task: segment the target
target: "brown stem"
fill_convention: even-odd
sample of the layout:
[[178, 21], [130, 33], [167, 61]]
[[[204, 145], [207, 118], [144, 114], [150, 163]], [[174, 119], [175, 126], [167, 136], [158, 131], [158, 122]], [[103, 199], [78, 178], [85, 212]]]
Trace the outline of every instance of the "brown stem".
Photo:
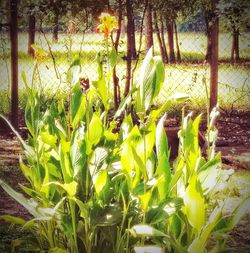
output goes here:
[[170, 59], [170, 63], [175, 63], [175, 59], [174, 46], [173, 29], [173, 23], [174, 22], [170, 21], [168, 22], [167, 23], [167, 27], [168, 39], [169, 51]]
[[181, 57], [179, 45], [178, 38], [178, 33], [177, 28], [176, 21], [172, 22], [174, 23], [175, 36], [176, 44], [177, 58], [177, 62], [181, 62]]
[[[114, 66], [113, 71], [113, 76], [114, 94], [114, 105], [115, 109], [117, 109], [119, 105], [120, 97], [118, 96], [120, 96], [118, 92], [119, 82], [119, 78], [117, 77], [116, 70], [116, 66]], [[115, 41], [114, 43], [114, 47], [116, 51], [117, 52], [118, 52], [118, 48], [120, 37], [121, 32], [122, 14], [122, 2], [123, 1], [119, 0], [119, 5], [118, 10], [119, 8], [118, 21], [118, 29], [116, 35]]]
[[157, 37], [157, 39], [158, 41], [161, 54], [162, 60], [165, 63], [167, 63], [166, 59], [166, 55], [164, 55], [164, 50], [162, 42], [162, 40], [159, 28], [157, 19], [157, 15], [155, 11], [154, 13], [154, 21], [155, 29]]
[[161, 35], [163, 48], [165, 57], [166, 57], [166, 63], [168, 63], [169, 59], [168, 60], [168, 55], [166, 45], [165, 39], [164, 28], [164, 24], [163, 19], [161, 14], [160, 18], [161, 28]]

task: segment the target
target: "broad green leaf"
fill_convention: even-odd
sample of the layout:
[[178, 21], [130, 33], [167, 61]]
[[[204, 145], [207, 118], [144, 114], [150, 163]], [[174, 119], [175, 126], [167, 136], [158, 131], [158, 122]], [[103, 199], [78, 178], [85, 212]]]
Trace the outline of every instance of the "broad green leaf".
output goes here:
[[182, 223], [183, 223], [179, 217], [177, 216], [179, 215], [174, 214], [170, 217], [169, 218], [169, 231], [174, 237], [175, 238], [177, 239], [180, 235], [182, 227]]
[[28, 97], [32, 96], [31, 92], [32, 92], [29, 86], [28, 87], [27, 78], [25, 72], [26, 71], [22, 71], [21, 76], [22, 76], [23, 82], [25, 86], [26, 92], [28, 96]]
[[[136, 146], [136, 151], [140, 157], [142, 157], [147, 160], [152, 153], [155, 143], [155, 123], [153, 123], [147, 130], [145, 134], [138, 142]], [[140, 131], [144, 131], [144, 128], [143, 130]]]
[[74, 175], [72, 166], [70, 158], [70, 142], [67, 142], [63, 140], [62, 139], [59, 148], [60, 162], [63, 176], [64, 180], [66, 183], [70, 183], [72, 181], [73, 175]]
[[153, 151], [148, 158], [146, 163], [146, 167], [147, 173], [149, 180], [153, 178], [155, 170], [156, 159], [156, 155], [155, 155], [154, 151]]
[[103, 127], [102, 122], [100, 118], [97, 114], [98, 113], [94, 113], [89, 125], [88, 136], [88, 140], [92, 145], [96, 145], [100, 140], [103, 135]]
[[237, 206], [233, 212], [229, 222], [228, 225], [229, 229], [233, 229], [243, 217], [245, 215], [250, 213], [250, 197], [247, 197]]
[[178, 197], [171, 199], [170, 200], [166, 205], [165, 205], [163, 209], [168, 215], [169, 216], [171, 216], [179, 211], [183, 205], [183, 200], [180, 198], [176, 198]]
[[131, 89], [126, 97], [122, 99], [116, 112], [114, 116], [114, 119], [116, 119], [116, 118], [121, 116], [121, 114], [125, 111], [126, 107], [128, 107], [131, 103], [132, 99], [132, 95], [136, 92], [138, 88], [135, 87]]
[[51, 175], [54, 177], [58, 178], [59, 180], [61, 177], [61, 172], [60, 163], [58, 161], [54, 161], [53, 157], [52, 159], [51, 157], [50, 159], [46, 164], [47, 167], [50, 174]]
[[19, 184], [20, 187], [25, 193], [33, 198], [39, 198], [43, 197], [42, 198], [44, 197], [44, 193], [39, 191], [39, 192], [25, 186], [21, 184]]
[[134, 249], [135, 253], [164, 253], [164, 249], [162, 247], [158, 246], [151, 245], [148, 245], [144, 246], [138, 246], [134, 247]]
[[219, 152], [213, 159], [209, 161], [201, 167], [200, 171], [198, 174], [198, 178], [201, 183], [201, 184], [204, 194], [207, 194], [212, 191], [220, 179], [221, 171], [221, 156]]
[[153, 53], [152, 48], [151, 48], [144, 59], [140, 70], [140, 78], [139, 85], [140, 93], [139, 91], [140, 97], [140, 105], [143, 107], [140, 109], [144, 109], [147, 110], [150, 106], [152, 102], [152, 101], [158, 94], [161, 88], [164, 81], [165, 73], [164, 65], [160, 58], [158, 57], [153, 57]]
[[135, 236], [141, 236], [158, 237], [168, 237], [167, 235], [159, 230], [154, 228], [154, 227], [144, 224], [140, 224], [138, 225], [134, 225], [130, 230], [131, 233]]
[[165, 223], [168, 218], [169, 218], [167, 214], [162, 210], [162, 206], [152, 206], [154, 207], [149, 207], [146, 213], [146, 223], [149, 224], [153, 225], [156, 224], [156, 225], [162, 223], [162, 224]]
[[26, 221], [26, 220], [23, 219], [23, 218], [11, 216], [12, 215], [0, 215], [0, 219], [2, 219], [7, 222], [20, 225], [24, 225]]
[[80, 216], [86, 220], [90, 219], [89, 218], [89, 208], [88, 204], [84, 203], [80, 200], [75, 198], [72, 199], [77, 203], [77, 204], [80, 209]]
[[144, 194], [143, 195], [139, 195], [140, 200], [141, 202], [142, 208], [144, 211], [145, 213], [148, 208], [149, 202], [151, 198], [152, 194], [152, 192], [150, 190], [148, 191]]
[[27, 127], [27, 128], [32, 136], [36, 135], [35, 134], [35, 131], [32, 120], [32, 109], [31, 109], [32, 107], [28, 99], [26, 106], [25, 107], [25, 123]]
[[32, 199], [27, 199], [21, 194], [12, 189], [11, 187], [2, 180], [0, 178], [0, 185], [7, 194], [8, 194], [20, 204], [31, 214], [35, 217], [40, 217], [41, 215], [45, 215], [44, 210], [46, 213], [46, 209], [45, 209], [38, 207], [38, 203], [36, 202]]
[[73, 86], [79, 82], [81, 68], [80, 63], [80, 59], [78, 58], [74, 60], [69, 69], [67, 73], [67, 79], [69, 83], [70, 83], [72, 87]]
[[89, 162], [89, 170], [91, 177], [95, 177], [94, 176], [96, 173], [102, 166], [105, 162], [106, 159], [108, 155], [108, 151], [107, 148], [101, 147], [97, 147], [92, 154], [92, 155]]
[[55, 135], [50, 134], [48, 131], [42, 131], [44, 132], [40, 132], [40, 135], [43, 142], [49, 145], [54, 148], [56, 147], [57, 140], [57, 136]]
[[21, 157], [20, 159], [20, 163], [19, 163], [21, 171], [22, 169], [23, 174], [29, 182], [32, 182], [34, 180], [33, 175], [31, 168], [27, 166], [23, 163]]
[[202, 190], [200, 184], [199, 180], [198, 182], [197, 174], [193, 174], [193, 175], [190, 180], [184, 196], [185, 213], [186, 213], [188, 220], [191, 225], [195, 230], [196, 234], [201, 230], [205, 223], [205, 200], [202, 194]]
[[45, 175], [43, 181], [43, 183], [40, 189], [40, 191], [45, 193], [46, 198], [49, 199], [50, 197], [50, 189], [51, 191], [50, 187], [51, 188], [49, 185], [45, 185], [48, 184], [50, 181], [50, 174], [48, 166], [45, 165]]
[[95, 188], [96, 192], [99, 196], [100, 193], [103, 189], [107, 183], [108, 179], [108, 177], [107, 170], [103, 169], [104, 170], [100, 170], [96, 175], [93, 180], [94, 182], [93, 181]]
[[199, 142], [198, 137], [200, 118], [201, 120], [201, 115], [197, 116], [194, 121], [191, 118], [191, 113], [185, 117], [180, 131], [179, 133], [180, 141], [181, 152], [184, 156], [186, 161], [187, 174], [186, 177], [188, 180], [189, 176], [194, 172], [192, 171], [198, 170], [201, 158], [200, 153]]
[[112, 49], [109, 54], [109, 62], [111, 69], [113, 69], [117, 63], [118, 62], [118, 58], [119, 58], [117, 53], [114, 47], [112, 47]]
[[80, 105], [78, 109], [76, 114], [72, 123], [72, 127], [75, 129], [79, 124], [82, 121], [84, 121], [84, 119], [86, 112], [86, 97], [82, 96]]
[[71, 123], [74, 128], [75, 128], [78, 123], [83, 119], [84, 115], [85, 100], [83, 96], [82, 89], [81, 91], [80, 83], [77, 83], [73, 88], [71, 92], [72, 93], [71, 98], [70, 113]]
[[[71, 145], [70, 151], [73, 169], [74, 169], [74, 177], [76, 177], [83, 168], [86, 161], [86, 143], [84, 137], [85, 137], [85, 133], [84, 130], [85, 130], [84, 126], [81, 126], [81, 127], [77, 129], [74, 135], [72, 146]], [[82, 180], [84, 181], [83, 177]]]
[[107, 107], [108, 109], [108, 90], [106, 84], [105, 77], [103, 71], [103, 56], [99, 53], [98, 53], [96, 58], [98, 66], [98, 80], [92, 82], [92, 83], [96, 89], [98, 94], [100, 97], [106, 109]]
[[129, 115], [125, 117], [121, 125], [120, 130], [121, 140], [124, 141], [126, 140], [130, 133], [132, 128], [133, 128], [133, 121], [130, 113]]
[[196, 237], [188, 248], [188, 252], [192, 253], [196, 253], [205, 252], [205, 248], [207, 240], [209, 237], [212, 231], [218, 222], [222, 214], [221, 208], [216, 208], [212, 213], [210, 216], [208, 221], [205, 227], [204, 226], [198, 237]]
[[75, 196], [75, 195], [77, 192], [78, 183], [75, 181], [73, 181], [69, 183], [64, 183], [64, 184], [57, 182], [50, 182], [43, 186], [50, 185], [55, 185], [59, 186], [67, 192], [67, 194], [71, 197]]
[[169, 151], [167, 137], [166, 132], [164, 126], [165, 116], [163, 116], [160, 120], [157, 126], [156, 131], [156, 152], [158, 160], [158, 163], [156, 171], [156, 175], [159, 176], [163, 176], [165, 180], [161, 180], [158, 185], [158, 189], [160, 197], [161, 201], [162, 200], [168, 195], [170, 188], [171, 179], [171, 175], [169, 159]]

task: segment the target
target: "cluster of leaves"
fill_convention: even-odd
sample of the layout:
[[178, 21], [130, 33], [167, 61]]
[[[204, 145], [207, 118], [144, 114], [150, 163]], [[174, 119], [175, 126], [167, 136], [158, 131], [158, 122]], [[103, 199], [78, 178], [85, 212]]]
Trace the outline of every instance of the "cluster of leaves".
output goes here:
[[[209, 201], [213, 193], [219, 190], [218, 182], [228, 180], [228, 173], [221, 171], [221, 154], [215, 154], [214, 147], [217, 131], [212, 127], [216, 113], [211, 114], [211, 127], [209, 127], [208, 137], [210, 150], [207, 158], [202, 156], [198, 141], [198, 133], [201, 116], [192, 119], [191, 114], [184, 117], [179, 133], [179, 155], [171, 167], [169, 159], [170, 152], [164, 125], [166, 116], [162, 115], [173, 101], [186, 99], [185, 95], [172, 97], [158, 109], [152, 109], [153, 100], [158, 94], [164, 81], [164, 66], [160, 59], [153, 56], [151, 49], [142, 63], [140, 83], [122, 102], [113, 117], [107, 117], [110, 101], [101, 59], [97, 57], [99, 77], [87, 91], [83, 92], [79, 84], [80, 60], [74, 61], [68, 70], [68, 80], [71, 84], [69, 107], [67, 111], [63, 102], [56, 104], [52, 103], [45, 113], [40, 112], [40, 95], [27, 85], [25, 75], [23, 77], [28, 97], [25, 113], [26, 124], [30, 134], [27, 144], [16, 132], [24, 149], [25, 161], [20, 160], [20, 167], [24, 175], [29, 182], [29, 186], [20, 185], [28, 198], [15, 191], [2, 180], [0, 182], [2, 188], [29, 211], [33, 218], [28, 220], [3, 214], [2, 219], [20, 225], [23, 230], [28, 230], [34, 235], [34, 239], [28, 242], [29, 250], [45, 250], [49, 252], [155, 252], [173, 251], [177, 252], [206, 252], [207, 243], [212, 234], [217, 238], [217, 243], [210, 252], [219, 252], [224, 246], [226, 240], [225, 233], [230, 231], [240, 219], [250, 202], [249, 197], [238, 207], [230, 217], [223, 217], [223, 207], [216, 204], [211, 207]], [[140, 121], [135, 125], [131, 109]], [[22, 242], [27, 249], [27, 240], [17, 242], [20, 248]], [[117, 126], [117, 117], [122, 118], [121, 127]]]

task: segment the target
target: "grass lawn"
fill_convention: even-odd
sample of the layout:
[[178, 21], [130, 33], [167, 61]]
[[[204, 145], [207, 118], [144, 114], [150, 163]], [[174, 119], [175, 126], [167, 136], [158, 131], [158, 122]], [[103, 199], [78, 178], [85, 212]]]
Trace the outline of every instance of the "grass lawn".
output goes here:
[[[199, 107], [205, 103], [205, 87], [202, 81], [205, 76], [207, 85], [209, 85], [209, 65], [189, 63], [186, 61], [195, 60], [203, 60], [206, 50], [206, 36], [201, 33], [179, 33], [179, 40], [181, 55], [185, 63], [170, 65], [166, 65], [166, 77], [164, 87], [158, 102], [162, 103], [166, 97], [175, 92], [184, 92], [189, 94], [192, 100], [192, 104]], [[250, 84], [250, 73], [249, 68], [246, 64], [236, 65], [221, 63], [219, 67], [219, 94], [220, 104], [226, 107], [231, 107], [232, 103], [239, 107], [245, 107], [249, 104]], [[39, 76], [35, 75], [37, 85], [41, 86], [50, 93], [63, 94], [67, 89], [67, 85], [64, 81], [69, 64], [67, 51], [68, 40], [65, 34], [60, 34], [58, 43], [51, 43], [51, 48], [55, 59], [56, 71], [51, 58], [40, 64], [39, 69]], [[82, 65], [82, 75], [87, 76], [93, 81], [97, 76], [97, 66], [95, 62], [96, 53], [100, 51], [104, 51], [103, 36], [100, 34], [92, 34], [88, 33], [83, 36], [79, 34], [73, 36], [72, 53], [72, 57], [80, 54]], [[8, 42], [2, 46], [2, 53], [0, 50], [0, 87], [1, 95], [0, 111], [5, 111], [4, 107], [8, 100], [6, 93], [10, 84], [10, 55]], [[21, 72], [25, 71], [29, 84], [31, 82], [34, 66], [34, 60], [27, 55], [27, 34], [22, 32], [19, 36], [19, 80], [20, 90], [23, 86], [23, 82], [21, 76]], [[230, 34], [220, 34], [220, 59], [229, 59], [231, 38]], [[245, 58], [250, 57], [250, 52], [247, 41], [250, 36], [249, 34], [243, 34], [240, 39], [241, 57]], [[126, 62], [121, 58], [117, 66], [117, 71], [120, 81], [121, 88], [124, 87], [126, 76]], [[36, 43], [43, 48], [48, 50], [48, 45], [42, 34], [36, 34]], [[119, 52], [122, 57], [126, 50], [126, 36], [122, 34]], [[138, 83], [138, 77], [140, 61], [134, 75], [134, 83]], [[156, 43], [155, 54], [159, 54], [158, 42]], [[47, 35], [48, 41], [52, 41], [51, 33]], [[137, 34], [137, 42], [140, 36]], [[145, 48], [143, 44], [142, 49]]]

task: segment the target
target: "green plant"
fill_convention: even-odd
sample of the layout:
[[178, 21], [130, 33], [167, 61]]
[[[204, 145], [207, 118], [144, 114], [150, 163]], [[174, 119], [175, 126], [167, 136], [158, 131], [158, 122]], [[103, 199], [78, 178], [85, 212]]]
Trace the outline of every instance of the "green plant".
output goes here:
[[[210, 150], [207, 158], [202, 156], [198, 143], [198, 132], [201, 115], [193, 120], [190, 114], [184, 117], [179, 134], [180, 142], [178, 157], [171, 168], [169, 157], [169, 149], [164, 124], [166, 116], [162, 115], [173, 102], [186, 100], [187, 96], [179, 94], [169, 98], [160, 108], [152, 109], [153, 101], [160, 91], [164, 78], [163, 64], [157, 57], [153, 57], [150, 49], [142, 65], [140, 83], [122, 102], [112, 117], [107, 117], [110, 109], [109, 95], [103, 70], [101, 54], [97, 57], [98, 69], [98, 78], [89, 89], [83, 92], [80, 86], [79, 79], [81, 66], [79, 58], [69, 66], [67, 77], [71, 87], [67, 110], [62, 100], [57, 104], [53, 102], [45, 112], [41, 111], [39, 92], [29, 87], [23, 74], [28, 99], [25, 112], [25, 121], [30, 134], [26, 143], [13, 128], [23, 147], [26, 159], [20, 162], [20, 167], [30, 186], [21, 185], [28, 198], [10, 188], [4, 181], [0, 180], [2, 188], [28, 210], [34, 218], [30, 220], [4, 215], [0, 218], [22, 226], [22, 230], [29, 230], [35, 238], [29, 241], [29, 249], [53, 252], [117, 252], [163, 252], [164, 250], [178, 252], [200, 252], [207, 247], [207, 242], [212, 234], [217, 236], [218, 243], [212, 252], [217, 252], [224, 246], [225, 240], [224, 234], [232, 229], [244, 213], [244, 207], [249, 206], [250, 198], [246, 199], [234, 212], [232, 216], [227, 218], [222, 215], [222, 206], [209, 205], [212, 194], [217, 191], [216, 185], [221, 180], [226, 181], [229, 175], [221, 169], [221, 156], [214, 153], [214, 143], [216, 139], [216, 129], [209, 129], [208, 134], [213, 136], [208, 138]], [[122, 118], [120, 127], [117, 126], [117, 117]], [[139, 120], [139, 124], [134, 124], [134, 114]], [[211, 122], [215, 119], [212, 113]], [[28, 246], [23, 239], [24, 247]]]

